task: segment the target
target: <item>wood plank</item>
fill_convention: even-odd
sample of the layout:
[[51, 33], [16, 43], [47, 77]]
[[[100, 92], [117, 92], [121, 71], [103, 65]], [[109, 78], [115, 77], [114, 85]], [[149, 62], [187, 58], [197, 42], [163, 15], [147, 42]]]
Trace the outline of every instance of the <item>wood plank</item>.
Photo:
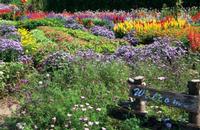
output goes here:
[[130, 96], [136, 98], [148, 101], [152, 101], [161, 103], [165, 105], [178, 108], [183, 109], [187, 111], [197, 113], [195, 112], [200, 112], [199, 101], [200, 101], [200, 97], [198, 96], [193, 96], [185, 94], [173, 93], [175, 92], [160, 91], [150, 87], [146, 87], [139, 85], [131, 85], [130, 92]]

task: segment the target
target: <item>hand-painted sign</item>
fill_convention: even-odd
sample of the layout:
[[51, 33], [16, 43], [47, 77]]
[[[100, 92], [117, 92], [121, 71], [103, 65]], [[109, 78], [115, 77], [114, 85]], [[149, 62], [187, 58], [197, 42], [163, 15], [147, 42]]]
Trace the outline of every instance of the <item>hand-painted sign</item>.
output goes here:
[[183, 94], [176, 93], [172, 92], [161, 91], [148, 87], [146, 87], [138, 85], [132, 85], [131, 88], [130, 92], [130, 96], [144, 100], [150, 101], [159, 102], [168, 106], [170, 106], [180, 108], [190, 112], [200, 112], [200, 107], [199, 109], [198, 103], [200, 98], [198, 96], [194, 96]]

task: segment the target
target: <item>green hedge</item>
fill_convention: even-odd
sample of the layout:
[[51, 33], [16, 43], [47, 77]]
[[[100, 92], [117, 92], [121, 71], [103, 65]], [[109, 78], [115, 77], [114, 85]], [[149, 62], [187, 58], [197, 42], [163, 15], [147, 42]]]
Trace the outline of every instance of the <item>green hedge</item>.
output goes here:
[[[171, 7], [175, 5], [176, 1], [177, 0], [32, 0], [33, 2], [35, 1], [35, 3], [42, 2], [40, 5], [44, 5], [44, 10], [50, 11], [54, 10], [52, 11], [60, 12], [64, 10], [71, 11], [90, 10], [115, 10], [113, 9], [120, 10], [128, 10], [140, 7], [151, 8], [162, 8], [162, 6], [164, 3], [168, 5], [167, 6]], [[184, 2], [184, 6], [188, 7], [195, 6], [200, 6], [200, 4], [199, 0], [183, 0]]]

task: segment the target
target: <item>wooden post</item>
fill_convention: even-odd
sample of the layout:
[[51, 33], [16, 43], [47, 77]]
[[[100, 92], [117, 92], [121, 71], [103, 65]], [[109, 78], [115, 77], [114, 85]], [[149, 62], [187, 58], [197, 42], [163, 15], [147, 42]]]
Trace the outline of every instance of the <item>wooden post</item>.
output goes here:
[[[135, 104], [133, 109], [134, 109], [135, 112], [139, 114], [146, 114], [147, 113], [146, 108], [146, 101], [144, 101], [138, 98], [136, 98], [134, 104]], [[129, 83], [131, 83], [133, 85], [142, 85], [143, 83], [144, 77], [142, 76], [138, 76], [133, 79], [135, 80], [130, 80], [129, 78]]]
[[[188, 82], [188, 87], [189, 95], [191, 95], [200, 96], [200, 80], [192, 80]], [[198, 112], [190, 112], [189, 115], [189, 122], [190, 124], [195, 126], [199, 128], [200, 128], [200, 113]], [[198, 102], [199, 105], [198, 105], [200, 108], [200, 99]]]

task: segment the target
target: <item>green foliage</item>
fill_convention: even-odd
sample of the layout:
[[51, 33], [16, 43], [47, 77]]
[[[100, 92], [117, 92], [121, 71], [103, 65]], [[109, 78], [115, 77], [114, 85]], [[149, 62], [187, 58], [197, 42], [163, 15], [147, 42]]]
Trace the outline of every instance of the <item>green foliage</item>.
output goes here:
[[112, 29], [112, 26], [115, 25], [107, 20], [105, 20], [97, 18], [85, 18], [81, 20], [83, 25], [86, 26], [90, 27], [94, 25], [101, 26], [105, 26], [111, 29]]
[[19, 80], [25, 76], [27, 69], [26, 71], [27, 67], [26, 66], [20, 63], [15, 62], [12, 62], [8, 63], [1, 63], [0, 66], [0, 95], [5, 95], [7, 93], [15, 91], [16, 84]]
[[[114, 129], [115, 125], [106, 125], [112, 120], [107, 115], [107, 105], [117, 105], [119, 97], [128, 98], [128, 89], [123, 86], [128, 85], [124, 81], [128, 78], [129, 70], [127, 66], [122, 63], [109, 63], [81, 61], [77, 64], [73, 64], [72, 68], [73, 70], [73, 79], [70, 80], [71, 82], [68, 81], [69, 71], [61, 70], [54, 71], [50, 75], [48, 74], [27, 76], [31, 82], [27, 85], [25, 92], [27, 93], [32, 93], [29, 97], [23, 98], [21, 106], [22, 106], [20, 112], [25, 111], [25, 114], [20, 113], [20, 117], [17, 116], [9, 119], [10, 126], [15, 126], [16, 122], [21, 122], [26, 123], [25, 128], [28, 128], [33, 129], [35, 124], [39, 129], [43, 129], [50, 128], [53, 124], [57, 130], [66, 129], [68, 124], [68, 129], [73, 128], [80, 129], [84, 129], [84, 124], [88, 124], [87, 120], [85, 123], [79, 120], [82, 118], [87, 117], [89, 121], [94, 122], [93, 126], [87, 126], [91, 129], [97, 130], [103, 127], [111, 129]], [[56, 119], [55, 123], [52, 118]], [[98, 124], [94, 125], [96, 121]]]
[[47, 26], [60, 27], [64, 27], [64, 21], [60, 19], [56, 19], [50, 18], [52, 19], [48, 18], [46, 18], [44, 19], [30, 20], [26, 20], [20, 21], [17, 23], [17, 27], [21, 28], [25, 28], [30, 30], [33, 29], [37, 28], [39, 26]]
[[18, 23], [16, 21], [6, 20], [0, 19], [0, 25], [3, 24], [10, 25], [14, 25], [14, 26]]
[[138, 119], [134, 118], [130, 119], [128, 119], [122, 123], [119, 129], [120, 130], [144, 130], [144, 128], [140, 128], [139, 123], [140, 125], [140, 121]]
[[[150, 63], [140, 63], [132, 67], [133, 71], [132, 75], [134, 76], [143, 75], [145, 78], [145, 82], [150, 86], [154, 88], [167, 91], [171, 91], [179, 93], [186, 93], [187, 91], [187, 82], [193, 79], [198, 79], [200, 78], [200, 74], [199, 63], [200, 65], [199, 55], [191, 54], [189, 55], [188, 55], [184, 58], [175, 62], [170, 65], [166, 66], [163, 68]], [[149, 115], [153, 115], [160, 119], [160, 120], [167, 117], [172, 119], [175, 120], [182, 121], [186, 121], [188, 116], [187, 113], [181, 110], [173, 108], [170, 108], [159, 103], [155, 103], [149, 102], [148, 104], [149, 108], [148, 106]]]
[[34, 38], [35, 38], [37, 43], [41, 45], [46, 44], [44, 45], [49, 44], [54, 44], [54, 42], [53, 42], [45, 36], [45, 34], [42, 30], [36, 29], [32, 30], [31, 29], [31, 33]]
[[18, 58], [20, 55], [18, 51], [10, 49], [8, 49], [2, 52], [0, 52], [0, 60], [6, 62], [13, 62], [18, 61]]
[[117, 39], [118, 40], [113, 40], [105, 38], [100, 36], [96, 36], [88, 32], [86, 32], [79, 30], [74, 30], [66, 28], [53, 28], [57, 30], [63, 31], [68, 34], [69, 34], [78, 39], [78, 43], [82, 45], [84, 49], [92, 49], [96, 52], [101, 53], [111, 53], [115, 52], [116, 49], [121, 45], [126, 45], [127, 43], [126, 41]]
[[[65, 127], [72, 128], [83, 129], [85, 124], [89, 123], [80, 121], [80, 119], [88, 116], [88, 120], [93, 122], [98, 121], [99, 125], [88, 126], [88, 128], [96, 130], [100, 129], [103, 127], [113, 130], [117, 129], [124, 130], [124, 129], [129, 130], [144, 130], [145, 128], [140, 128], [142, 121], [134, 117], [123, 121], [113, 119], [108, 116], [107, 111], [112, 110], [107, 106], [117, 106], [118, 101], [121, 99], [128, 100], [128, 87], [126, 81], [130, 76], [132, 77], [140, 75], [145, 75], [145, 82], [149, 85], [157, 88], [161, 90], [168, 90], [182, 92], [186, 92], [187, 81], [191, 80], [193, 78], [200, 78], [200, 64], [199, 55], [191, 54], [180, 60], [179, 60], [168, 66], [163, 68], [151, 63], [139, 63], [131, 68], [122, 62], [102, 62], [91, 60], [87, 61], [83, 60], [79, 60], [71, 63], [65, 68], [53, 70], [47, 73], [39, 74], [37, 72], [26, 74], [27, 79], [31, 82], [23, 87], [26, 95], [30, 93], [29, 97], [24, 97], [21, 103], [20, 116], [14, 116], [8, 119], [7, 122], [9, 126], [13, 126], [15, 127], [18, 122], [26, 123], [25, 128], [28, 129], [33, 129], [35, 124], [40, 129], [50, 129], [52, 124], [57, 129], [65, 129]], [[167, 117], [169, 117], [175, 120], [186, 121], [187, 114], [182, 111], [175, 109], [169, 109], [168, 107], [157, 104], [161, 107], [157, 107], [150, 102], [148, 105], [148, 110], [150, 115], [155, 115], [160, 119]], [[157, 77], [165, 77], [165, 79], [161, 80]], [[96, 110], [100, 107], [100, 111]], [[57, 121], [54, 123], [54, 118]], [[92, 107], [92, 109], [88, 108]]]

